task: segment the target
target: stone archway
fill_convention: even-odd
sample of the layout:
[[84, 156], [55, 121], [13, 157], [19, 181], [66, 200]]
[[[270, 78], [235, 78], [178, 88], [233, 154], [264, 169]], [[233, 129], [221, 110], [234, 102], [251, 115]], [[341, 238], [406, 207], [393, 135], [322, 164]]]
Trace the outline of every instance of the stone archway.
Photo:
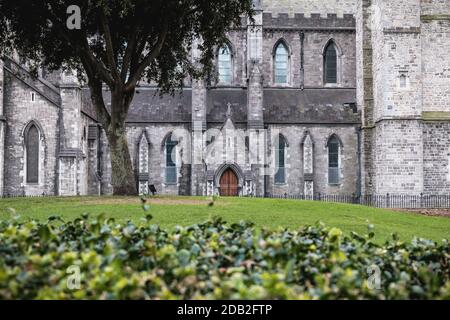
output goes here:
[[[245, 178], [243, 172], [237, 164], [233, 163], [234, 164], [224, 164], [218, 168], [215, 172], [214, 177], [214, 185], [216, 190], [215, 194], [220, 194], [218, 195], [227, 194], [231, 194], [231, 196], [238, 196], [242, 195], [242, 192]], [[222, 183], [224, 186], [224, 190], [222, 190]]]

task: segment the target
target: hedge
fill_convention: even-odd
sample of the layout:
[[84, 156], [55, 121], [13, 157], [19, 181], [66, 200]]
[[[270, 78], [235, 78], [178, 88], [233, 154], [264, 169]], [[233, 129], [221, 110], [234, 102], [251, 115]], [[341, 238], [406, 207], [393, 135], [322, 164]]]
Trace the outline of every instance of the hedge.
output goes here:
[[[179, 227], [169, 231], [151, 224], [151, 215], [136, 225], [130, 222], [122, 225], [104, 216], [92, 218], [84, 215], [74, 221], [63, 222], [59, 217], [51, 217], [46, 223], [10, 218], [0, 222], [0, 299], [446, 299], [450, 298], [449, 263], [450, 249], [448, 241], [437, 243], [422, 239], [415, 239], [410, 243], [401, 242], [395, 235], [383, 245], [372, 243], [373, 233], [371, 226], [367, 235], [344, 235], [339, 229], [329, 228], [321, 224], [304, 227], [296, 231], [256, 229], [251, 223], [227, 224], [218, 217], [204, 223], [184, 228]], [[380, 285], [377, 289], [372, 275], [380, 270]], [[72, 276], [78, 267], [81, 276], [79, 286]], [[75, 288], [67, 283], [76, 283]]]

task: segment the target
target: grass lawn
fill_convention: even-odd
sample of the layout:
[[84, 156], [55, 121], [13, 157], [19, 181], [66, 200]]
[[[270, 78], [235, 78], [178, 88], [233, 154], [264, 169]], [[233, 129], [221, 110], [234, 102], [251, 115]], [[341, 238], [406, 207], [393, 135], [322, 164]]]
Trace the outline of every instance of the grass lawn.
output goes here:
[[[397, 232], [402, 240], [409, 240], [416, 236], [439, 241], [445, 238], [450, 240], [450, 219], [439, 217], [430, 217], [352, 205], [291, 200], [236, 198], [220, 198], [213, 207], [209, 207], [206, 198], [168, 197], [157, 197], [149, 200], [151, 207], [150, 212], [154, 217], [154, 223], [166, 228], [171, 228], [177, 225], [185, 226], [202, 222], [212, 216], [221, 216], [228, 222], [237, 222], [241, 220], [253, 221], [257, 226], [270, 228], [285, 227], [293, 229], [303, 225], [310, 225], [320, 221], [324, 222], [327, 226], [337, 227], [348, 233], [354, 231], [364, 235], [367, 231], [367, 226], [372, 223], [375, 227], [376, 240], [381, 242], [388, 238], [393, 232]], [[125, 222], [129, 220], [137, 221], [148, 213], [143, 211], [139, 198], [103, 197], [76, 197], [72, 198], [24, 198], [0, 199], [0, 221], [10, 216], [10, 208], [14, 208], [22, 218], [30, 217], [43, 221], [53, 215], [58, 215], [68, 220], [78, 217], [83, 213], [94, 215], [105, 213], [110, 217], [115, 218], [117, 222]]]

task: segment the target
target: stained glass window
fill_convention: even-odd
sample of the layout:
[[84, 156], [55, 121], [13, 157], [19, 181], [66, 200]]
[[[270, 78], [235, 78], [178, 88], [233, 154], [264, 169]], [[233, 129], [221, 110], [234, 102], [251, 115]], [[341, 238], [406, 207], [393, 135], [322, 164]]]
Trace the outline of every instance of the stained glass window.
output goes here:
[[331, 84], [336, 84], [337, 82], [337, 52], [334, 43], [330, 43], [327, 47], [326, 49], [325, 56], [325, 82]]
[[225, 45], [219, 49], [218, 60], [219, 82], [219, 83], [226, 84], [231, 84], [232, 76], [232, 62], [231, 51], [229, 47], [230, 46]]
[[275, 53], [275, 82], [278, 84], [286, 84], [288, 81], [288, 51], [286, 47], [283, 43], [280, 43], [277, 47]]
[[339, 158], [339, 153], [340, 145], [339, 140], [334, 135], [329, 141], [328, 146], [329, 176], [329, 184], [339, 184], [340, 182]]
[[176, 148], [177, 142], [172, 140], [172, 139], [171, 135], [166, 141], [165, 145], [166, 153], [166, 183], [169, 184], [173, 184], [177, 183], [177, 178], [176, 157]]

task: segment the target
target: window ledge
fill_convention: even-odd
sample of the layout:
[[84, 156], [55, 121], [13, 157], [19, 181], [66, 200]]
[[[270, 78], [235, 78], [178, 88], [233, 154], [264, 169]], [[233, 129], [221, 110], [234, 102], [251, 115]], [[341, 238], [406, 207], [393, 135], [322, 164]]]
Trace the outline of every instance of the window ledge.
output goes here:
[[218, 88], [224, 88], [233, 87], [236, 85], [233, 83], [218, 83], [213, 87]]
[[342, 84], [336, 83], [338, 84], [334, 84], [328, 83], [323, 85], [325, 86], [323, 87], [328, 88], [341, 88], [343, 87]]
[[290, 88], [294, 87], [290, 84], [279, 84], [275, 83], [271, 85], [275, 88]]

